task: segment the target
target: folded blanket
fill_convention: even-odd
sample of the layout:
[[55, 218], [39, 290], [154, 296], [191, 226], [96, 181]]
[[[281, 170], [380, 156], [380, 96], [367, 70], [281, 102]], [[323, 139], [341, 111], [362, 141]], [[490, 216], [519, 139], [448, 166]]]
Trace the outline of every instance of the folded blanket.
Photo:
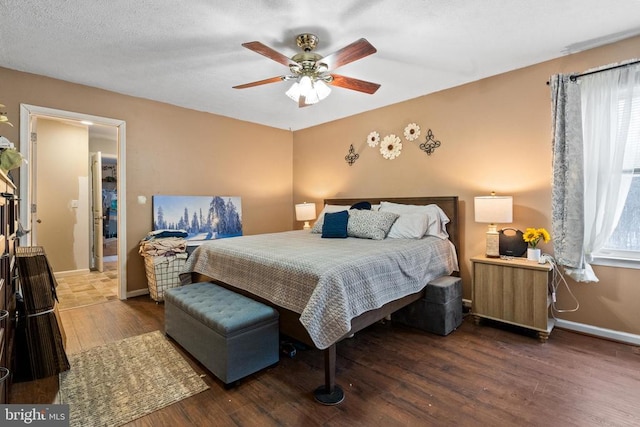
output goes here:
[[144, 240], [140, 241], [139, 254], [143, 256], [167, 256], [174, 255], [177, 253], [183, 253], [186, 251], [187, 243], [186, 239], [179, 237], [167, 237], [165, 238], [153, 238], [149, 240]]

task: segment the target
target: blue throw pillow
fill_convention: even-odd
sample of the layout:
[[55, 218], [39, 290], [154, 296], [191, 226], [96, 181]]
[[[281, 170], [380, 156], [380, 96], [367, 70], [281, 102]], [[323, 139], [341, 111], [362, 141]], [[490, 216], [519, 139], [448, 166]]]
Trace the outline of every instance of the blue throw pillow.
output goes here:
[[324, 217], [324, 221], [322, 229], [322, 238], [347, 238], [347, 226], [349, 217], [349, 213], [347, 210], [333, 213], [325, 213]]

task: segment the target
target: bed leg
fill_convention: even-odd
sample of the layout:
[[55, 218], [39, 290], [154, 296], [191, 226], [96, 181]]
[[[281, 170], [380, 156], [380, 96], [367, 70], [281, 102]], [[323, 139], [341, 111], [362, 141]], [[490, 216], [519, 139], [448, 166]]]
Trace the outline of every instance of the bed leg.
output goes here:
[[331, 346], [324, 350], [325, 368], [325, 384], [317, 388], [314, 392], [314, 396], [317, 401], [325, 405], [335, 405], [341, 403], [344, 399], [344, 393], [341, 387], [335, 384], [336, 360], [336, 345], [334, 342]]

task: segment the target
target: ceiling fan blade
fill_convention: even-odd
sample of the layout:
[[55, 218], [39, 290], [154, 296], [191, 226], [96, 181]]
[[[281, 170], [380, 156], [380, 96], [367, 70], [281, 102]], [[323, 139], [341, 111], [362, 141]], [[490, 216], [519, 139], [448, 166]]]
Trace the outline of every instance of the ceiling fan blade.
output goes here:
[[372, 94], [376, 92], [380, 86], [380, 84], [370, 82], [353, 78], [335, 74], [331, 74], [333, 80], [329, 84], [340, 87], [366, 93], [368, 94]]
[[296, 63], [286, 56], [280, 53], [258, 41], [243, 43], [242, 46], [253, 51], [273, 60], [284, 65], [288, 67], [290, 64], [294, 64]]
[[232, 87], [235, 89], [242, 89], [266, 84], [279, 82], [284, 80], [285, 78], [282, 76], [277, 76], [279, 77], [274, 77], [262, 80], [244, 84], [235, 86]]
[[365, 39], [361, 38], [347, 46], [321, 59], [321, 62], [327, 64], [328, 68], [331, 70], [347, 64], [377, 52], [376, 48]]

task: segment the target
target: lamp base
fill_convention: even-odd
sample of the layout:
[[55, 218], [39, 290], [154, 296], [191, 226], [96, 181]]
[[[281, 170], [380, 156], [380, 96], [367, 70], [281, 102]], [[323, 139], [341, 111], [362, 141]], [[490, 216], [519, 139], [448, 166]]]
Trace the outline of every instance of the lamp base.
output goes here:
[[491, 224], [488, 226], [488, 230], [486, 234], [486, 256], [490, 258], [500, 258], [499, 247], [499, 234], [495, 224]]
[[310, 223], [309, 225], [309, 221], [305, 221], [303, 226], [303, 230], [307, 230], [311, 228]]

